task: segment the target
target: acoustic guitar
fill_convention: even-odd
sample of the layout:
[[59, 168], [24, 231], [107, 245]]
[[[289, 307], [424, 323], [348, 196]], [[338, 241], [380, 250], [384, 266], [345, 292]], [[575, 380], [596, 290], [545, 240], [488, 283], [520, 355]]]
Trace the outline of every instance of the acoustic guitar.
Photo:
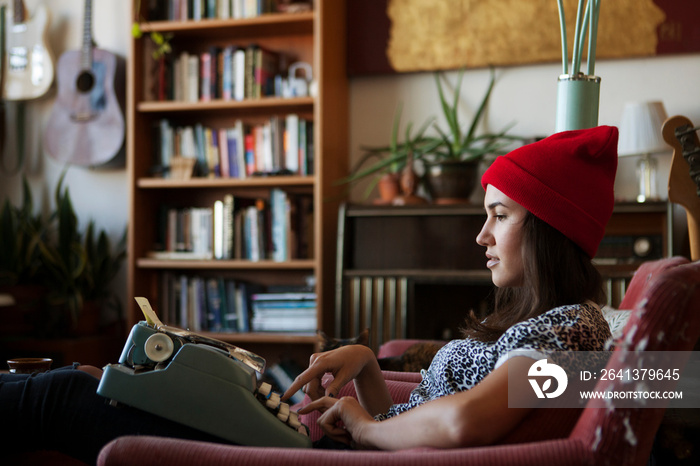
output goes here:
[[674, 149], [669, 178], [668, 190], [669, 200], [683, 206], [686, 211], [689, 235], [691, 257], [693, 261], [700, 260], [700, 141], [697, 134], [700, 127], [694, 127], [689, 119], [683, 116], [675, 116], [667, 119], [663, 124], [662, 133], [664, 140]]
[[115, 92], [116, 76], [123, 81], [122, 73], [118, 71], [118, 58], [108, 51], [95, 47], [93, 42], [91, 21], [92, 13], [92, 0], [85, 0], [85, 13], [82, 49], [64, 52], [59, 59], [57, 67], [58, 94], [50, 115], [44, 137], [44, 146], [49, 155], [60, 162], [84, 166], [95, 166], [107, 163], [120, 153], [124, 143], [125, 129], [123, 110]]
[[27, 11], [22, 0], [14, 0], [12, 19], [7, 21], [5, 55], [3, 62], [5, 72], [3, 90], [3, 97], [9, 101], [34, 99], [42, 96], [48, 92], [54, 80], [54, 58], [47, 41], [47, 33], [49, 21], [49, 12], [44, 4], [39, 5], [31, 18], [27, 18]]

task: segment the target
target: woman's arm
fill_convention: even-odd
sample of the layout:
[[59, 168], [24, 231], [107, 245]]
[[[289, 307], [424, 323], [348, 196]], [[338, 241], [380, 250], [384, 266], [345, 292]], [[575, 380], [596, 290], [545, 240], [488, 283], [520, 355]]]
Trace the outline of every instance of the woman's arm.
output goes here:
[[[351, 438], [359, 447], [391, 450], [420, 447], [451, 448], [492, 444], [512, 430], [531, 409], [508, 408], [508, 379], [510, 366], [512, 377], [516, 372], [519, 380], [527, 380], [527, 371], [534, 361], [530, 358], [518, 357], [509, 360], [472, 389], [437, 399], [387, 420], [378, 422], [365, 412], [354, 399], [347, 397], [337, 400], [320, 399], [308, 405], [300, 413], [308, 412], [317, 409], [324, 411], [318, 422], [327, 435], [337, 440], [346, 442]], [[344, 427], [338, 427], [338, 421], [342, 421]]]
[[[309, 366], [305, 371], [300, 374], [286, 391], [282, 398], [286, 399], [302, 387], [313, 401], [325, 396], [336, 397], [341, 388], [350, 381], [354, 381], [358, 398], [364, 409], [373, 415], [386, 412], [393, 403], [375, 355], [370, 348], [360, 345], [350, 345], [331, 351], [312, 355]], [[335, 379], [324, 388], [321, 383], [323, 376], [327, 373], [332, 373]]]

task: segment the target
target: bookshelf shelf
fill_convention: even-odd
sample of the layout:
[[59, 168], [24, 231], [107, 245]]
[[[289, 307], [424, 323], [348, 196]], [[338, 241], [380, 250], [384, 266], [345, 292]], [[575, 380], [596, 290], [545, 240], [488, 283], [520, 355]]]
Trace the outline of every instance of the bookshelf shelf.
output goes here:
[[[144, 33], [157, 32], [171, 32], [186, 36], [198, 35], [203, 33], [208, 35], [219, 34], [229, 37], [242, 34], [254, 34], [259, 37], [268, 35], [281, 36], [291, 34], [312, 33], [314, 22], [316, 18], [315, 12], [289, 14], [279, 13], [264, 14], [253, 18], [231, 19], [205, 19], [197, 21], [192, 20], [182, 21], [154, 21], [142, 23], [140, 28]], [[235, 31], [230, 30], [235, 27]]]
[[312, 271], [315, 265], [313, 260], [291, 260], [282, 262], [278, 262], [267, 260], [256, 261], [242, 260], [187, 260], [165, 259], [140, 258], [137, 262], [137, 267], [145, 269], [162, 269], [215, 270], [265, 270], [269, 269], [288, 270], [307, 270]]
[[[132, 1], [132, 9], [140, 4], [141, 11], [133, 11], [132, 18], [139, 18], [143, 37], [131, 39], [130, 59], [127, 64], [127, 162], [130, 196], [127, 295], [148, 297], [160, 316], [171, 316], [165, 323], [181, 327], [182, 314], [172, 314], [173, 301], [183, 296], [173, 294], [173, 285], [182, 287], [190, 280], [207, 284], [218, 280], [224, 290], [234, 283], [238, 300], [243, 282], [249, 290], [302, 287], [315, 282], [317, 329], [333, 332], [335, 288], [334, 282], [338, 208], [345, 191], [335, 182], [348, 174], [348, 93], [345, 57], [345, 0], [315, 0], [313, 12], [290, 14], [281, 13], [265, 14], [254, 18], [163, 21], [147, 10], [162, 3]], [[190, 128], [224, 132], [243, 125], [244, 131], [277, 120], [284, 120], [284, 128], [296, 115], [300, 125], [309, 123], [314, 127], [298, 131], [300, 152], [298, 174], [236, 177], [232, 170], [229, 177], [160, 178], [154, 176], [168, 166], [167, 150], [170, 135]], [[237, 243], [227, 249], [231, 258], [212, 260], [149, 257], [152, 250], [175, 251], [170, 221], [173, 215], [199, 215], [219, 201], [236, 200], [226, 208], [226, 213], [261, 206], [271, 207], [281, 192], [296, 205], [297, 231], [289, 230], [287, 246], [295, 240], [286, 260], [272, 260], [272, 254], [265, 249], [260, 260], [241, 259], [243, 248]], [[190, 100], [193, 88], [204, 93], [201, 84], [208, 75], [198, 75], [199, 86], [193, 87], [188, 79], [188, 94], [179, 94], [162, 84], [173, 77], [175, 60], [185, 56], [203, 58], [228, 48], [248, 50], [256, 46], [288, 57], [285, 67], [299, 60], [311, 64], [317, 91], [313, 96], [282, 98], [258, 92], [229, 99], [218, 89], [207, 97]], [[269, 365], [287, 353], [305, 363], [318, 344], [314, 333], [207, 332], [206, 328], [220, 328], [207, 325], [201, 333], [243, 346], [267, 358]], [[172, 53], [163, 62], [152, 59], [150, 32], [172, 33]], [[127, 322], [130, 327], [142, 319], [141, 312], [130, 298], [127, 302]], [[301, 137], [306, 133], [309, 155], [302, 155]], [[287, 77], [287, 69], [279, 71], [283, 79]], [[210, 164], [204, 172], [216, 172]], [[165, 133], [168, 125], [174, 133]]]
[[196, 189], [209, 188], [213, 189], [224, 188], [247, 187], [312, 186], [315, 182], [314, 177], [310, 176], [271, 176], [269, 177], [256, 177], [244, 179], [220, 178], [194, 178], [187, 180], [176, 180], [160, 178], [140, 178], [137, 182], [138, 188], [149, 189]]
[[241, 101], [219, 99], [206, 102], [151, 101], [146, 101], [138, 103], [138, 112], [147, 113], [202, 112], [238, 110], [243, 111], [260, 110], [286, 112], [308, 112], [313, 111], [314, 99], [310, 97], [280, 98], [275, 97], [265, 97], [258, 99], [249, 99]]

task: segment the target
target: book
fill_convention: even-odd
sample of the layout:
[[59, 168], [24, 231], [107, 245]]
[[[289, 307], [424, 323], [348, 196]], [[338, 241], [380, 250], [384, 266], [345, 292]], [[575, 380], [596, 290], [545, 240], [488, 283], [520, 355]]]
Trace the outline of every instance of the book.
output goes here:
[[239, 162], [243, 159], [239, 155], [239, 146], [242, 147], [242, 144], [239, 145], [239, 133], [235, 127], [226, 129], [226, 136], [228, 160], [229, 172], [229, 177], [238, 179], [246, 177], [240, 174], [245, 171], [245, 167]]
[[213, 97], [211, 92], [212, 86], [212, 57], [211, 52], [207, 51], [200, 54], [200, 77], [199, 84], [200, 82], [199, 100], [205, 102], [211, 101]]
[[287, 196], [285, 192], [278, 188], [271, 188], [270, 193], [271, 229], [272, 251], [272, 261], [281, 262], [288, 260], [287, 236], [289, 229], [287, 211]]
[[224, 284], [222, 278], [209, 278], [206, 283], [206, 293], [207, 315], [206, 324], [207, 322], [207, 330], [215, 332], [221, 331], [223, 327], [223, 313], [225, 296], [224, 293]]
[[299, 116], [295, 114], [288, 114], [285, 119], [284, 138], [284, 168], [295, 174], [300, 174], [300, 166], [299, 127]]
[[188, 55], [186, 78], [185, 87], [186, 85], [185, 100], [189, 102], [195, 102], [199, 100], [199, 71], [200, 67], [199, 60], [199, 56], [194, 54]]
[[257, 45], [254, 50], [254, 86], [253, 97], [258, 98], [271, 95], [274, 95], [274, 78], [279, 72], [280, 57], [278, 53], [271, 50], [263, 46]]
[[[223, 47], [222, 54], [222, 58], [223, 62], [222, 67], [222, 99], [227, 100], [233, 99], [233, 57], [235, 46], [231, 45]], [[229, 2], [221, 2], [225, 4]]]
[[240, 101], [246, 98], [245, 92], [246, 50], [243, 48], [237, 48], [233, 53], [233, 57], [232, 82], [233, 90], [232, 92], [234, 100]]
[[231, 259], [235, 257], [234, 252], [234, 236], [235, 238], [234, 211], [235, 207], [234, 200], [234, 196], [230, 194], [224, 195], [223, 206], [223, 258], [227, 259]]
[[230, 178], [230, 162], [228, 150], [229, 149], [228, 138], [228, 133], [226, 128], [219, 128], [218, 131], [218, 143], [219, 155], [220, 177], [223, 178]]
[[214, 230], [213, 253], [215, 259], [222, 259], [226, 258], [224, 252], [224, 238], [225, 232], [224, 209], [224, 203], [221, 199], [214, 202]]

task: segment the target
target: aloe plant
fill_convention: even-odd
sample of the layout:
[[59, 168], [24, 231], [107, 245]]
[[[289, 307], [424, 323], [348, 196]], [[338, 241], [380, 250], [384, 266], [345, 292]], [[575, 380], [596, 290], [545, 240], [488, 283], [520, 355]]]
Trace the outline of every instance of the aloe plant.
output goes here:
[[507, 135], [512, 125], [497, 133], [485, 133], [477, 136], [477, 129], [482, 120], [495, 84], [495, 71], [491, 67], [489, 85], [471, 122], [468, 127], [460, 122], [458, 113], [464, 69], [460, 70], [451, 102], [448, 102], [442, 81], [446, 78], [442, 73], [436, 72], [434, 76], [442, 111], [447, 123], [447, 130], [443, 130], [437, 123], [433, 126], [439, 135], [437, 141], [433, 140], [433, 149], [431, 153], [431, 161], [475, 161], [491, 154], [496, 155], [502, 153], [504, 148], [511, 144], [515, 140], [519, 140], [523, 138]]

